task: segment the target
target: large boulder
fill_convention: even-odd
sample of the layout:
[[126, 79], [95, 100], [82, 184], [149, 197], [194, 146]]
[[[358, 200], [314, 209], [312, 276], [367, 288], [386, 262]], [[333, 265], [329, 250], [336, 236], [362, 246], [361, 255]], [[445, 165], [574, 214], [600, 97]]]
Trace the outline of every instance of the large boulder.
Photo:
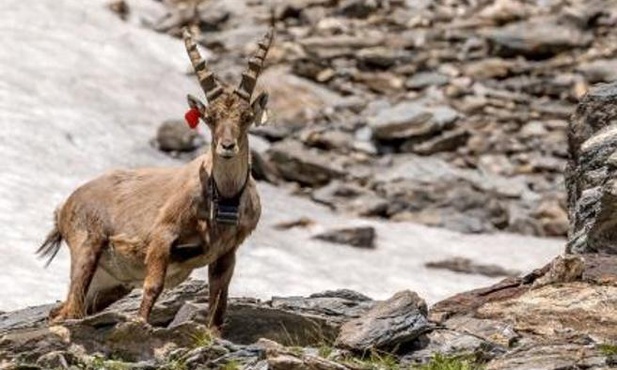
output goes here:
[[[491, 355], [493, 359], [486, 365], [486, 369], [542, 369], [551, 370], [571, 368], [607, 369], [615, 360], [610, 354], [617, 340], [617, 256], [587, 255], [558, 257], [551, 263], [523, 277], [509, 278], [493, 286], [459, 294], [436, 304], [430, 309], [429, 318], [441, 327], [459, 333], [465, 333], [485, 342], [483, 355]], [[442, 337], [432, 332], [426, 348], [435, 345], [443, 347]], [[461, 343], [464, 351], [474, 350], [474, 342], [468, 339]]]
[[617, 109], [617, 83], [599, 85], [591, 89], [579, 104], [570, 122], [569, 139], [569, 147], [570, 157], [565, 175], [570, 219], [570, 230], [567, 251], [573, 253], [599, 252], [617, 254]]

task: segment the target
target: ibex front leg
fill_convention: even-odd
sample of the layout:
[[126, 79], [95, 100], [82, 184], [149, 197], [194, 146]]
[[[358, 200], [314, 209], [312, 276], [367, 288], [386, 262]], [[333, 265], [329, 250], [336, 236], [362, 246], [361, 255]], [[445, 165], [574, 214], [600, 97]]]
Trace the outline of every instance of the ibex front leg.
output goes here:
[[224, 321], [224, 315], [227, 307], [228, 287], [233, 274], [235, 263], [235, 249], [223, 255], [217, 260], [209, 265], [208, 269], [209, 275], [209, 303], [208, 326], [216, 330], [220, 331]]
[[164, 287], [165, 278], [170, 255], [170, 250], [173, 239], [170, 234], [158, 234], [151, 242], [148, 248], [146, 259], [146, 276], [144, 282], [142, 300], [138, 316], [147, 323], [154, 304]]

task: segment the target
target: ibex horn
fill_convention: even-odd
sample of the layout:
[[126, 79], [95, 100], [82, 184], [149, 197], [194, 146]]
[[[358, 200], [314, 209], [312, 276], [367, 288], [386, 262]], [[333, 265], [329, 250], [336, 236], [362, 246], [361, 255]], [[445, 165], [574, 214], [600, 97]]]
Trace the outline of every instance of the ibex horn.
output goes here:
[[206, 65], [206, 61], [202, 57], [197, 48], [196, 44], [193, 40], [190, 32], [186, 27], [183, 31], [183, 37], [186, 49], [201, 86], [209, 103], [213, 101], [223, 92], [223, 88], [219, 84], [215, 78], [213, 72], [209, 71]]
[[251, 96], [256, 85], [257, 79], [263, 67], [264, 60], [272, 43], [274, 30], [272, 27], [258, 43], [258, 49], [254, 55], [248, 60], [248, 68], [242, 74], [242, 79], [238, 88], [234, 92], [242, 98], [250, 102]]

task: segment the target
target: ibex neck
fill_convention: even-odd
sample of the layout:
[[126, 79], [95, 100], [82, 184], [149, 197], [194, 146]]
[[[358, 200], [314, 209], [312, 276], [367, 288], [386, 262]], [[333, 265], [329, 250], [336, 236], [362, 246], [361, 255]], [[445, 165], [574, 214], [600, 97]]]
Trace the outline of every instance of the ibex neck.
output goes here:
[[240, 145], [240, 150], [234, 158], [228, 159], [218, 157], [214, 148], [211, 148], [212, 162], [212, 175], [216, 184], [219, 193], [222, 197], [229, 198], [235, 196], [243, 189], [248, 179], [248, 173], [250, 164], [249, 155], [248, 140], [244, 139]]

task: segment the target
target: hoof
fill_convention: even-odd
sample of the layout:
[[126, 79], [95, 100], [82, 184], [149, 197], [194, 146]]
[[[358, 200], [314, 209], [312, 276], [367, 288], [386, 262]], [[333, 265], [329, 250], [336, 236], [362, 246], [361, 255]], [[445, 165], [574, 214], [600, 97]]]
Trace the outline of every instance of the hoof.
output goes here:
[[60, 324], [60, 323], [64, 322], [67, 318], [67, 316], [64, 309], [65, 305], [64, 303], [61, 304], [51, 309], [48, 315], [48, 319], [47, 320], [50, 325]]
[[48, 317], [48, 323], [50, 326], [53, 325], [58, 325], [63, 323], [67, 320], [65, 316], [63, 315], [58, 315], [54, 317]]
[[215, 338], [221, 339], [222, 337], [222, 331], [220, 327], [217, 327], [213, 326], [207, 329], [210, 335]]
[[134, 315], [129, 318], [128, 322], [133, 323], [145, 325], [149, 325], [149, 324], [146, 319], [139, 315]]

